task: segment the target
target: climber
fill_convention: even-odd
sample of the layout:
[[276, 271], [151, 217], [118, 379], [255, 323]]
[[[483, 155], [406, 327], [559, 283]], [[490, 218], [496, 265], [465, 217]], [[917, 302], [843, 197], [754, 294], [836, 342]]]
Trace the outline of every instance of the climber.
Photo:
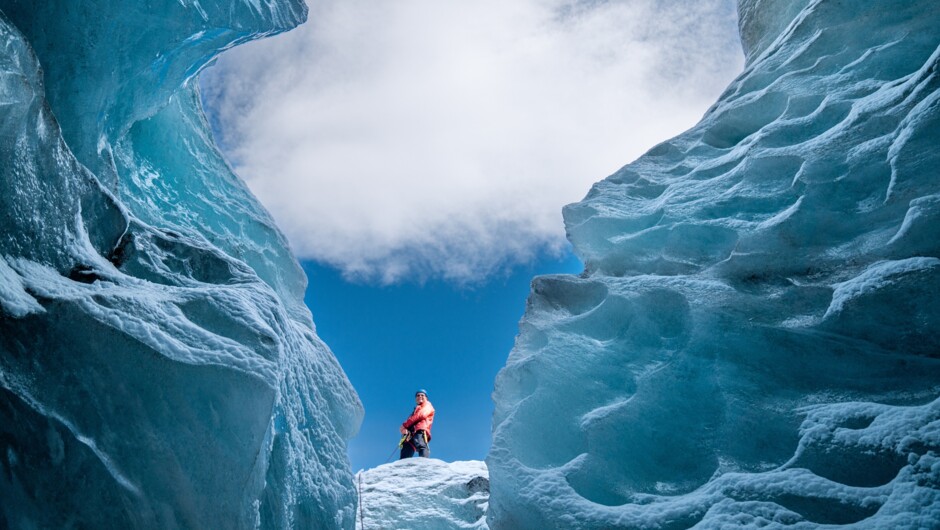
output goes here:
[[411, 458], [417, 450], [419, 457], [428, 457], [430, 453], [429, 444], [431, 437], [431, 427], [433, 422], [435, 411], [433, 406], [427, 398], [427, 393], [423, 388], [414, 393], [416, 405], [413, 412], [403, 423], [400, 428], [400, 433], [407, 437], [401, 448], [400, 459]]

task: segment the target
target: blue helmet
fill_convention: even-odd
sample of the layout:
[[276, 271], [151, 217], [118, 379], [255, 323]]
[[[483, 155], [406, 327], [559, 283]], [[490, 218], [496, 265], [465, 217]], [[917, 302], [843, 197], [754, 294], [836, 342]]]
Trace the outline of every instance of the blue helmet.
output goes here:
[[419, 394], [424, 394], [427, 398], [427, 391], [424, 389], [419, 389], [415, 392], [415, 396], [417, 396]]

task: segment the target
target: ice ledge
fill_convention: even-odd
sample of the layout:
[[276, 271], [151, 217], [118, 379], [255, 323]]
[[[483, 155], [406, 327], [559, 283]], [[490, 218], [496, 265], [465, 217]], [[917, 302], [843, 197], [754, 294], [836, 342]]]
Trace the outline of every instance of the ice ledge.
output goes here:
[[359, 502], [356, 525], [356, 529], [380, 529], [401, 528], [434, 530], [444, 528], [487, 529], [485, 518], [489, 496], [489, 480], [486, 465], [481, 461], [470, 461], [446, 462], [431, 458], [413, 458], [398, 461], [360, 472], [356, 476], [356, 482], [359, 492]]

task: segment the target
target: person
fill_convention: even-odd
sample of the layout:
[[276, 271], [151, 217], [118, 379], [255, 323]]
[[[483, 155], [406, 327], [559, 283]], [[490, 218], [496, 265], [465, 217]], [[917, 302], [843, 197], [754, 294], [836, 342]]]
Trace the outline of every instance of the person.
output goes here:
[[407, 437], [401, 448], [400, 459], [410, 458], [417, 452], [420, 457], [429, 457], [430, 451], [428, 443], [431, 439], [431, 427], [433, 423], [435, 411], [433, 406], [427, 397], [427, 393], [423, 388], [414, 393], [416, 405], [412, 413], [402, 424], [399, 432]]

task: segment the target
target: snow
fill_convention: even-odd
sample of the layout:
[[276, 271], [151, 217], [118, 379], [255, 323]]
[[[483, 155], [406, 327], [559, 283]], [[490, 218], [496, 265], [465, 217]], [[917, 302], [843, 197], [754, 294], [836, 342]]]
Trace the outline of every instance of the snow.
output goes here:
[[397, 529], [428, 530], [451, 529], [487, 529], [485, 517], [489, 494], [489, 480], [485, 463], [480, 461], [469, 461], [445, 462], [437, 459], [416, 457], [397, 461], [357, 473], [356, 478], [360, 493], [356, 527], [360, 530], [366, 529], [387, 530]]
[[493, 481], [487, 524], [492, 528], [815, 528], [823, 524], [859, 528], [940, 528], [940, 355], [938, 290], [940, 159], [940, 13], [931, 1], [740, 0], [738, 9], [747, 67], [693, 129], [662, 144], [594, 186], [583, 201], [565, 207], [566, 233], [586, 268], [582, 275], [536, 277], [516, 344], [496, 382], [493, 445], [486, 461]]
[[0, 528], [247, 528], [354, 527], [356, 493], [345, 444], [356, 433], [363, 414], [359, 399], [328, 347], [317, 336], [303, 298], [307, 281], [272, 219], [220, 156], [201, 111], [194, 75], [221, 50], [243, 41], [291, 29], [303, 21], [307, 11], [301, 0], [214, 2], [83, 0], [0, 0], [0, 381]]

